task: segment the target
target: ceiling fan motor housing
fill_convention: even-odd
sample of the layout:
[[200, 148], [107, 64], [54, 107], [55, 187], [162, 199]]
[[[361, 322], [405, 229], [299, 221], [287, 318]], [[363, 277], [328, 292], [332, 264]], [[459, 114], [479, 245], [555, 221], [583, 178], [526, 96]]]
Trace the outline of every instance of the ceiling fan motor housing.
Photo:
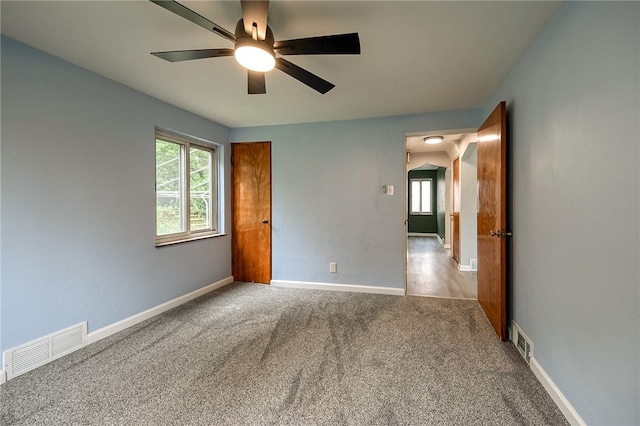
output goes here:
[[[257, 46], [260, 45], [261, 47], [264, 45], [268, 46], [268, 49], [273, 52], [273, 48], [275, 41], [274, 36], [270, 27], [268, 25], [267, 27], [265, 40], [258, 40], [256, 36], [253, 35], [257, 33], [254, 30], [254, 34], [250, 34], [246, 33], [243, 19], [240, 19], [236, 26], [235, 32], [235, 36], [237, 41], [238, 42], [243, 41], [243, 45], [247, 45], [247, 38], [249, 41], [262, 42], [263, 44], [253, 44]], [[235, 45], [238, 46], [237, 42]]]

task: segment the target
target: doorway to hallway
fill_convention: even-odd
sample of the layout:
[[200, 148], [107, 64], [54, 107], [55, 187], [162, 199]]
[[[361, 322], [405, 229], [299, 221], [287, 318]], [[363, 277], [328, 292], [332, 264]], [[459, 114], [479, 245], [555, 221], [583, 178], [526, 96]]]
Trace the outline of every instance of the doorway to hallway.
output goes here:
[[459, 271], [455, 261], [435, 236], [408, 236], [407, 241], [407, 295], [452, 298], [477, 299], [477, 272], [471, 271]]

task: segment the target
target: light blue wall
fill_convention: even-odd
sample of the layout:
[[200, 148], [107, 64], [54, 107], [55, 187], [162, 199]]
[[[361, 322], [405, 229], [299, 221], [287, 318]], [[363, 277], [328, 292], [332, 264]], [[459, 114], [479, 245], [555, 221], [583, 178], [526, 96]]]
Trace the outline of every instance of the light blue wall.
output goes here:
[[[639, 3], [565, 3], [483, 109], [366, 120], [236, 129], [230, 132], [231, 141], [272, 141], [273, 169], [273, 279], [403, 287], [404, 156], [404, 132], [476, 127], [499, 100], [507, 100], [513, 161], [514, 246], [513, 317], [535, 344], [534, 356], [588, 424], [639, 424], [640, 278], [639, 85]], [[153, 132], [154, 124], [225, 143], [229, 130], [4, 38], [2, 44], [1, 279], [1, 350], [86, 319], [94, 330], [230, 275], [229, 237], [157, 249], [153, 245]], [[396, 196], [383, 196], [381, 186], [395, 184]], [[338, 262], [338, 274], [328, 273], [328, 262]]]
[[[231, 142], [272, 141], [273, 279], [400, 288], [404, 287], [404, 222], [406, 215], [404, 136], [406, 132], [442, 129], [467, 128], [477, 126], [482, 122], [481, 109], [375, 119], [231, 129]], [[397, 193], [393, 196], [384, 195], [382, 185], [394, 185]], [[338, 273], [329, 273], [329, 262], [337, 262]]]
[[487, 104], [486, 113], [501, 100], [507, 101], [513, 153], [514, 243], [514, 318], [535, 345], [534, 356], [588, 424], [639, 424], [640, 340], [639, 146], [640, 88], [640, 3], [566, 2]]
[[[2, 128], [1, 189], [2, 225], [1, 291], [2, 351], [85, 320], [92, 331], [227, 277], [231, 275], [230, 240], [228, 236], [155, 249], [155, 156], [154, 125], [179, 131], [226, 145], [228, 158], [228, 129], [164, 103], [24, 45], [2, 37]], [[225, 168], [228, 182], [228, 159]]]

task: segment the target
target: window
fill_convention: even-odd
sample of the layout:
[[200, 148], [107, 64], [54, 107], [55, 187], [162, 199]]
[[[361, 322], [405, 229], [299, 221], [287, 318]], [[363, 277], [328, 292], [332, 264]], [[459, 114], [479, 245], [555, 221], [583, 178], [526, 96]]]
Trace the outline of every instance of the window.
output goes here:
[[156, 129], [155, 135], [156, 143], [156, 245], [162, 245], [208, 237], [218, 233], [218, 162], [217, 149], [214, 144], [182, 135]]
[[411, 214], [418, 215], [423, 214], [428, 215], [433, 214], [432, 207], [432, 179], [411, 179], [410, 183], [411, 185], [410, 201], [411, 205]]

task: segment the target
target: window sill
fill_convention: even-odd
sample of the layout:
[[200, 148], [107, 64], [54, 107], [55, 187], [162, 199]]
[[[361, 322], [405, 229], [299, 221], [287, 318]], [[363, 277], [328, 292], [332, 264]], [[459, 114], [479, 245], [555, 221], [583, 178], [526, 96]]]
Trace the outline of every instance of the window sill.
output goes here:
[[224, 233], [220, 233], [218, 234], [211, 234], [195, 236], [191, 236], [187, 238], [181, 239], [172, 240], [168, 241], [156, 242], [155, 247], [163, 247], [172, 245], [181, 244], [193, 241], [197, 241], [201, 240], [208, 239], [225, 236], [228, 234]]

